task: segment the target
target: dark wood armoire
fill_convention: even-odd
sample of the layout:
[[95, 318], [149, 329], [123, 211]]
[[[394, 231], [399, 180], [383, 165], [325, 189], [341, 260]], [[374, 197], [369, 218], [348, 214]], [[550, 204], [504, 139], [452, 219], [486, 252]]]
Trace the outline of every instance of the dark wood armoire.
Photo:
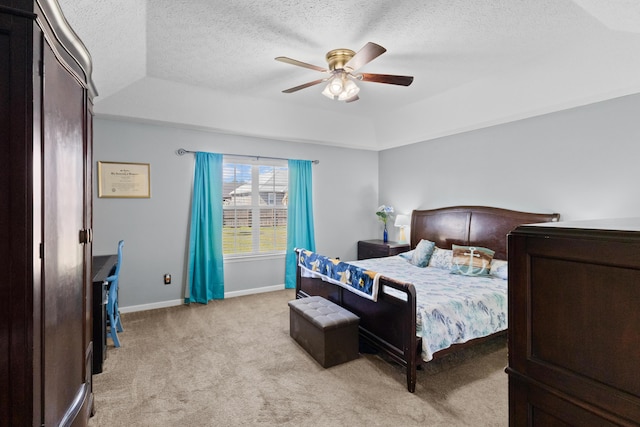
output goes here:
[[515, 426], [640, 426], [640, 218], [563, 222], [520, 226], [509, 235], [509, 367], [509, 425]]
[[0, 0], [0, 426], [49, 426], [86, 425], [93, 406], [91, 375], [91, 313], [92, 99], [96, 93], [91, 80], [91, 64], [88, 52], [64, 18], [56, 0]]

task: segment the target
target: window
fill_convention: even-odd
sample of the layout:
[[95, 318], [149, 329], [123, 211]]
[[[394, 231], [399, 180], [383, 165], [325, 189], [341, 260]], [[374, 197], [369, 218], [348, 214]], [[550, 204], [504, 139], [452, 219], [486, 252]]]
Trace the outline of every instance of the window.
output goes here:
[[286, 160], [257, 159], [224, 155], [223, 160], [223, 252], [225, 256], [234, 256], [284, 253], [286, 249], [287, 233], [287, 202], [288, 180], [288, 164]]

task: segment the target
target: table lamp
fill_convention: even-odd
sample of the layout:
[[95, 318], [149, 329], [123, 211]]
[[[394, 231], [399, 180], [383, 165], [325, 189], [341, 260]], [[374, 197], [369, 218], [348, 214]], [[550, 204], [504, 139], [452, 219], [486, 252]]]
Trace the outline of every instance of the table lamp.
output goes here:
[[397, 215], [395, 221], [394, 226], [400, 228], [400, 232], [399, 243], [407, 243], [405, 233], [405, 228], [410, 225], [410, 219], [408, 215]]

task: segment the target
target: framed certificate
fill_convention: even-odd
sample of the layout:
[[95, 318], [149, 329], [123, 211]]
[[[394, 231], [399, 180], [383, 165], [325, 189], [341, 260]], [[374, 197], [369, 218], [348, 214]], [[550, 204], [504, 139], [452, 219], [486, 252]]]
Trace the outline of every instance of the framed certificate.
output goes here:
[[98, 198], [150, 198], [150, 163], [128, 163], [106, 162], [98, 161]]

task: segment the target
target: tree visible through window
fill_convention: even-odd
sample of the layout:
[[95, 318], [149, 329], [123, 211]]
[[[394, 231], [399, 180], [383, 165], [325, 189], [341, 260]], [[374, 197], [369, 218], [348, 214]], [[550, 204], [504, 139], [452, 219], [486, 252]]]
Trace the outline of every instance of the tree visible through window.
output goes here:
[[286, 252], [287, 230], [288, 166], [287, 160], [257, 159], [225, 155], [223, 159], [223, 254], [228, 255], [248, 255], [282, 253]]

